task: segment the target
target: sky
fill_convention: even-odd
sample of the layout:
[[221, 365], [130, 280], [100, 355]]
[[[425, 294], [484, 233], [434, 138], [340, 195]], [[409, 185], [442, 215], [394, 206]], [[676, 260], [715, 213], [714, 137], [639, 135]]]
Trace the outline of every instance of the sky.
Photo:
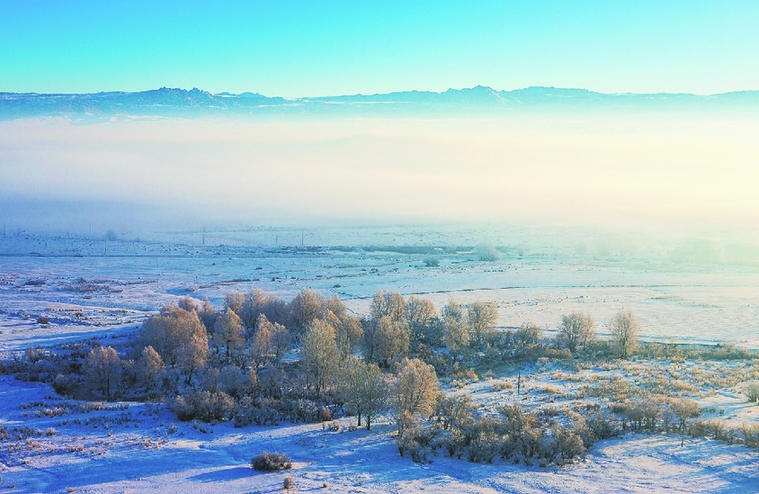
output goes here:
[[516, 89], [535, 85], [584, 88], [602, 92], [687, 92], [706, 94], [759, 88], [759, 1], [644, 0], [636, 1], [445, 1], [220, 1], [216, 2], [136, 0], [111, 2], [79, 0], [0, 0], [0, 92], [61, 92], [136, 91], [164, 87], [199, 88], [214, 92], [252, 92], [289, 97], [457, 88], [488, 85], [498, 89]]

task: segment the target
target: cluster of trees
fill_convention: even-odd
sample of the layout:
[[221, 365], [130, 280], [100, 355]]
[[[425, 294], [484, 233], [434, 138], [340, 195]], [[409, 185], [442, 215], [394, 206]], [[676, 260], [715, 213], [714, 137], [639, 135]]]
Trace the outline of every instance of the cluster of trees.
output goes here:
[[[573, 312], [567, 315], [562, 316], [562, 321], [559, 328], [558, 343], [564, 346], [573, 353], [586, 348], [598, 340], [594, 319], [590, 315], [579, 312]], [[612, 338], [610, 345], [613, 352], [619, 357], [624, 359], [629, 357], [638, 349], [639, 341], [640, 326], [634, 314], [629, 310], [623, 310], [614, 315], [608, 325]]]
[[[451, 444], [478, 444], [473, 431], [487, 431], [491, 424], [471, 419], [470, 405], [442, 400], [437, 376], [474, 376], [473, 369], [486, 362], [490, 366], [507, 359], [546, 356], [569, 357], [590, 347], [597, 338], [592, 317], [577, 312], [563, 316], [558, 338], [547, 342], [540, 327], [527, 322], [515, 331], [496, 331], [497, 307], [493, 302], [476, 301], [463, 306], [452, 299], [438, 312], [431, 300], [413, 295], [405, 299], [398, 291], [376, 291], [366, 318], [353, 316], [338, 297], [328, 298], [312, 290], [302, 290], [289, 302], [257, 288], [247, 293], [229, 292], [219, 310], [210, 303], [185, 297], [145, 320], [133, 345], [120, 350], [99, 344], [69, 352], [66, 368], [56, 373], [52, 385], [63, 394], [90, 395], [110, 400], [118, 398], [165, 400], [180, 420], [234, 420], [237, 425], [324, 420], [349, 412], [369, 429], [377, 415], [391, 408], [399, 431], [399, 446], [419, 439], [420, 426], [436, 414]], [[621, 312], [610, 322], [616, 351], [623, 358], [635, 351], [639, 327], [632, 312]]]
[[[376, 291], [366, 317], [355, 317], [337, 297], [329, 298], [310, 290], [302, 290], [289, 302], [257, 288], [247, 293], [229, 292], [219, 310], [208, 302], [185, 297], [146, 320], [132, 344], [119, 349], [94, 342], [69, 344], [56, 353], [30, 347], [22, 360], [1, 364], [34, 380], [49, 381], [59, 393], [85, 398], [162, 400], [182, 420], [233, 420], [237, 426], [275, 424], [281, 421], [325, 421], [346, 413], [355, 416], [369, 430], [378, 415], [390, 410], [397, 427], [397, 443], [400, 453], [421, 462], [437, 452], [478, 462], [489, 462], [498, 456], [515, 461], [563, 464], [581, 453], [595, 441], [623, 430], [679, 432], [682, 436], [709, 433], [720, 439], [737, 437], [738, 432], [726, 430], [719, 422], [699, 421], [699, 405], [686, 399], [660, 399], [618, 400], [602, 412], [599, 406], [549, 413], [545, 410], [525, 411], [517, 405], [498, 407], [495, 412], [477, 408], [468, 396], [442, 393], [437, 376], [474, 377], [473, 369], [512, 359], [532, 359], [545, 356], [564, 358], [580, 355], [629, 357], [637, 351], [640, 325], [631, 311], [620, 311], [607, 324], [613, 338], [600, 343], [592, 316], [577, 311], [563, 316], [555, 340], [545, 339], [541, 328], [529, 322], [513, 331], [496, 330], [497, 310], [495, 303], [477, 301], [463, 306], [452, 299], [439, 312], [429, 299], [413, 295], [407, 298], [395, 291]], [[746, 444], [759, 444], [759, 427], [743, 430]], [[747, 396], [756, 401], [759, 387], [752, 383], [746, 386]]]
[[[208, 302], [185, 297], [145, 321], [133, 346], [120, 353], [113, 347], [95, 346], [80, 359], [71, 359], [72, 367], [55, 378], [56, 389], [65, 393], [85, 386], [107, 401], [118, 397], [157, 399], [169, 398], [173, 409], [184, 418], [230, 418], [230, 408], [249, 411], [239, 421], [271, 422], [280, 418], [303, 420], [349, 411], [371, 424], [371, 417], [385, 408], [392, 371], [398, 374], [401, 363], [419, 362], [428, 366], [435, 375], [472, 375], [472, 369], [485, 361], [489, 366], [506, 359], [551, 356], [566, 357], [585, 350], [596, 341], [593, 318], [576, 312], [563, 316], [557, 339], [547, 342], [540, 328], [528, 322], [515, 331], [496, 331], [497, 309], [495, 303], [477, 301], [464, 306], [451, 299], [438, 313], [431, 300], [413, 295], [405, 299], [398, 291], [376, 291], [367, 317], [361, 319], [351, 314], [338, 297], [328, 298], [312, 290], [302, 290], [289, 302], [256, 288], [248, 293], [229, 292], [220, 311]], [[624, 359], [636, 350], [639, 326], [632, 312], [618, 313], [610, 323], [615, 351]], [[278, 403], [278, 413], [251, 416], [252, 411], [270, 407]]]

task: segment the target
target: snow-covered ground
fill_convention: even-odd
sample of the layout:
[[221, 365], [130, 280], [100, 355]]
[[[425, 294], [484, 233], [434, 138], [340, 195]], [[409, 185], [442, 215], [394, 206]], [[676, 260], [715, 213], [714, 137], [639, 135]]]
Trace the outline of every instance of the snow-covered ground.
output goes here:
[[[22, 425], [41, 430], [42, 436], [18, 442], [15, 451], [3, 455], [7, 465], [2, 466], [3, 487], [15, 486], [10, 492], [128, 492], [282, 492], [283, 478], [291, 476], [299, 492], [460, 492], [483, 493], [508, 492], [599, 492], [755, 492], [759, 485], [759, 452], [704, 439], [686, 439], [683, 448], [675, 435], [630, 435], [596, 444], [578, 463], [561, 468], [518, 465], [496, 461], [492, 465], [474, 464], [440, 455], [427, 464], [417, 464], [399, 456], [391, 435], [392, 427], [386, 419], [376, 424], [371, 431], [347, 429], [354, 419], [343, 419], [341, 432], [325, 431], [319, 423], [235, 429], [231, 424], [203, 425], [176, 422], [163, 407], [139, 404], [109, 411], [75, 412], [51, 418], [34, 412], [57, 406], [46, 385], [11, 382], [5, 377], [0, 388], [0, 412], [5, 426]], [[279, 473], [258, 473], [249, 468], [250, 459], [264, 450], [288, 453], [294, 463], [293, 469]], [[56, 429], [55, 435], [46, 435], [50, 428]]]
[[[302, 287], [337, 295], [357, 314], [367, 314], [371, 295], [378, 289], [428, 296], [439, 308], [452, 298], [464, 303], [479, 299], [498, 302], [500, 328], [512, 328], [528, 320], [552, 330], [563, 315], [576, 309], [593, 314], [603, 335], [608, 319], [621, 308], [633, 309], [643, 326], [643, 337], [648, 340], [713, 343], [726, 342], [759, 349], [759, 269], [752, 266], [674, 263], [661, 256], [655, 258], [586, 256], [536, 247], [508, 250], [498, 262], [480, 262], [471, 250], [450, 248], [406, 253], [369, 246], [475, 245], [480, 237], [423, 236], [401, 229], [389, 231], [300, 233], [275, 231], [254, 232], [264, 239], [253, 245], [248, 237], [209, 232], [203, 246], [198, 235], [165, 234], [161, 240], [105, 242], [73, 237], [10, 236], [0, 239], [0, 354], [6, 356], [29, 346], [48, 345], [85, 337], [118, 338], [134, 331], [148, 314], [184, 295], [208, 299], [218, 305], [226, 292], [260, 287], [289, 299]], [[318, 424], [236, 428], [229, 424], [208, 425], [180, 423], [162, 406], [142, 404], [109, 405], [106, 410], [83, 410], [56, 396], [48, 386], [1, 377], [0, 382], [0, 426], [29, 428], [28, 437], [3, 441], [0, 487], [16, 486], [10, 492], [230, 492], [281, 492], [284, 476], [293, 476], [298, 491], [376, 492], [759, 492], [759, 452], [704, 439], [680, 439], [672, 435], [629, 436], [597, 443], [580, 462], [561, 469], [500, 463], [481, 465], [437, 455], [430, 464], [416, 464], [398, 455], [388, 418], [380, 419], [371, 432], [346, 430], [353, 419], [341, 419], [343, 432], [327, 432]], [[649, 372], [632, 364], [630, 368], [582, 369], [573, 381], [554, 369], [537, 369], [528, 384], [530, 403], [562, 399], [594, 375], [621, 373], [633, 377]], [[738, 423], [757, 420], [756, 407], [748, 405], [735, 384], [718, 393], [694, 393], [715, 415]], [[250, 458], [263, 451], [282, 451], [295, 460], [292, 471], [262, 475], [249, 469]], [[491, 381], [483, 380], [463, 388], [482, 403], [512, 399], [509, 388], [493, 394]], [[676, 368], [685, 383], [694, 372], [701, 380], [720, 372], [719, 363], [705, 362], [698, 369]], [[424, 261], [433, 256], [440, 264], [429, 268]], [[559, 390], [549, 395], [544, 390], [548, 384]], [[345, 242], [357, 234], [364, 242]], [[49, 324], [37, 323], [40, 316], [49, 317]]]

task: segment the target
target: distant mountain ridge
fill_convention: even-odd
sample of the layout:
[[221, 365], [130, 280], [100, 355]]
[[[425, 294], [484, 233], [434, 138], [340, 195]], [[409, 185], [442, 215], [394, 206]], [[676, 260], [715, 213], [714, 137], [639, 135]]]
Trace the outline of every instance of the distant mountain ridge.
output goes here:
[[159, 89], [137, 92], [108, 92], [77, 94], [0, 93], [0, 120], [47, 117], [99, 118], [141, 116], [171, 116], [188, 117], [222, 115], [243, 116], [290, 114], [336, 114], [373, 115], [419, 113], [425, 114], [456, 113], [505, 113], [519, 111], [561, 109], [565, 110], [590, 109], [636, 109], [676, 108], [695, 109], [721, 108], [759, 110], [759, 91], [743, 91], [709, 95], [698, 95], [683, 93], [638, 94], [634, 93], [600, 93], [587, 90], [535, 86], [511, 91], [497, 90], [487, 86], [477, 86], [472, 88], [452, 89], [443, 92], [421, 91], [409, 91], [367, 95], [360, 94], [287, 99], [248, 92], [237, 94], [224, 92], [215, 94], [195, 88], [189, 90], [163, 87]]

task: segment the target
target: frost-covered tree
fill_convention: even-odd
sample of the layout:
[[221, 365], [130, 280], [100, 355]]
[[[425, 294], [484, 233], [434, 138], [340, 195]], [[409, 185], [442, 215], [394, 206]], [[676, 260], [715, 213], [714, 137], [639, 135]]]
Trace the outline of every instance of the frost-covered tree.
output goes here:
[[416, 342], [423, 341], [430, 327], [438, 316], [433, 303], [428, 299], [412, 295], [406, 303], [406, 307], [407, 323], [410, 331], [411, 339]]
[[201, 360], [204, 366], [208, 352], [208, 338], [206, 328], [200, 321], [197, 313], [184, 310], [174, 305], [170, 305], [161, 309], [160, 313], [147, 319], [143, 324], [140, 331], [140, 340], [143, 346], [151, 346], [161, 357], [166, 365], [173, 369], [179, 367], [186, 369], [196, 369]]
[[135, 364], [135, 373], [138, 383], [144, 387], [148, 395], [153, 395], [160, 387], [161, 379], [165, 369], [163, 360], [159, 354], [154, 350], [152, 346], [145, 346]]
[[339, 352], [344, 359], [352, 353], [354, 349], [360, 345], [363, 337], [363, 329], [358, 318], [350, 314], [345, 306], [339, 298], [336, 296], [327, 300], [323, 312], [323, 317], [331, 322], [336, 330], [336, 338]]
[[500, 260], [500, 253], [493, 245], [489, 244], [479, 244], [475, 249], [475, 253], [477, 257], [480, 261], [490, 262], [494, 262]]
[[594, 340], [597, 336], [594, 326], [594, 321], [591, 316], [580, 312], [572, 312], [571, 314], [562, 316], [562, 322], [559, 328], [559, 333], [558, 338], [573, 354], [578, 348], [582, 348]]
[[628, 310], [618, 312], [611, 320], [609, 326], [612, 336], [612, 343], [619, 357], [625, 359], [637, 350], [640, 327], [638, 322], [633, 312]]
[[335, 329], [324, 320], [317, 319], [312, 322], [302, 340], [302, 362], [305, 370], [314, 386], [318, 397], [334, 375], [338, 367], [339, 356], [337, 348]]
[[244, 294], [236, 291], [230, 291], [225, 295], [224, 305], [226, 309], [231, 310], [237, 314], [241, 313], [242, 311], [245, 298]]
[[205, 327], [207, 331], [212, 330], [218, 316], [218, 313], [215, 308], [207, 298], [204, 299], [200, 305], [200, 307], [196, 310], [199, 319]]
[[408, 359], [400, 363], [392, 396], [392, 403], [401, 436], [405, 429], [417, 422], [419, 418], [429, 418], [435, 410], [437, 396], [439, 389], [439, 383], [433, 367], [417, 359]]
[[406, 324], [407, 320], [406, 315], [406, 303], [401, 293], [397, 291], [384, 292], [379, 289], [374, 295], [370, 309], [370, 315], [372, 319], [377, 321], [384, 317], [388, 317], [393, 321], [400, 324]]
[[198, 308], [194, 299], [188, 296], [183, 296], [177, 303], [178, 307], [189, 312], [196, 311]]
[[541, 340], [543, 336], [543, 332], [541, 328], [532, 322], [524, 322], [514, 334], [514, 338], [517, 346], [521, 349], [527, 348], [538, 344]]
[[694, 401], [684, 398], [670, 400], [669, 405], [670, 409], [678, 419], [679, 431], [681, 435], [681, 446], [684, 446], [684, 438], [685, 428], [689, 419], [693, 419], [699, 417], [701, 413], [701, 410], [698, 404]]
[[340, 380], [342, 393], [349, 410], [357, 416], [358, 426], [362, 425], [362, 416], [366, 418], [367, 431], [371, 428], [372, 418], [386, 409], [389, 389], [384, 375], [376, 364], [364, 361], [350, 355], [343, 366]]
[[487, 339], [494, 331], [498, 317], [496, 304], [494, 302], [476, 301], [468, 306], [467, 311], [467, 320], [471, 344], [475, 347], [482, 347], [485, 343]]
[[403, 324], [390, 318], [389, 316], [383, 316], [378, 320], [374, 320], [368, 321], [364, 331], [363, 347], [364, 353], [364, 357], [368, 360], [376, 363], [381, 367], [388, 368], [392, 361], [402, 359], [408, 356], [409, 346], [409, 333], [407, 327]]
[[319, 315], [325, 302], [323, 295], [311, 290], [305, 289], [300, 291], [288, 306], [290, 324], [292, 329], [296, 332], [296, 336], [301, 334], [307, 330], [311, 324]]
[[278, 363], [285, 354], [290, 351], [292, 344], [292, 338], [288, 329], [284, 325], [274, 322], [272, 330], [272, 345], [271, 349], [273, 354], [274, 361]]
[[232, 397], [237, 399], [241, 398], [252, 390], [253, 383], [251, 381], [251, 376], [255, 376], [255, 374], [246, 373], [238, 367], [234, 365], [227, 365], [220, 369], [218, 377], [218, 384], [219, 390], [227, 394]]
[[86, 375], [88, 380], [95, 389], [100, 392], [106, 400], [111, 400], [114, 395], [118, 392], [121, 382], [122, 374], [122, 363], [115, 349], [111, 346], [105, 347], [99, 346], [91, 349], [89, 354], [85, 363]]
[[244, 348], [244, 332], [241, 319], [229, 306], [216, 320], [213, 331], [212, 340], [217, 352], [222, 353], [223, 351], [227, 363], [231, 361], [233, 355], [236, 354]]
[[286, 327], [278, 323], [271, 323], [265, 314], [262, 313], [258, 316], [253, 337], [248, 350], [252, 365], [257, 369], [269, 362], [278, 363], [281, 359], [291, 348], [291, 337], [289, 332]]
[[189, 338], [179, 349], [177, 353], [177, 368], [185, 377], [185, 384], [189, 385], [192, 381], [195, 373], [204, 369], [208, 360], [209, 350], [208, 338], [204, 329], [192, 333]]
[[448, 349], [454, 364], [461, 359], [470, 341], [470, 336], [465, 315], [457, 301], [452, 300], [442, 309], [443, 334], [443, 342]]
[[287, 303], [272, 293], [268, 293], [259, 288], [252, 290], [245, 295], [245, 299], [242, 306], [242, 312], [239, 313], [246, 328], [250, 329], [254, 329], [256, 322], [261, 314], [265, 315], [270, 322], [275, 323], [286, 324], [288, 316], [288, 308]]
[[251, 344], [248, 351], [251, 362], [254, 368], [262, 367], [269, 359], [272, 353], [273, 343], [273, 336], [274, 326], [263, 313], [258, 315]]

